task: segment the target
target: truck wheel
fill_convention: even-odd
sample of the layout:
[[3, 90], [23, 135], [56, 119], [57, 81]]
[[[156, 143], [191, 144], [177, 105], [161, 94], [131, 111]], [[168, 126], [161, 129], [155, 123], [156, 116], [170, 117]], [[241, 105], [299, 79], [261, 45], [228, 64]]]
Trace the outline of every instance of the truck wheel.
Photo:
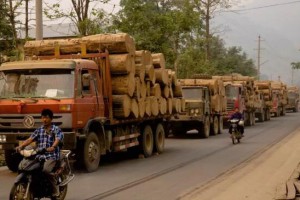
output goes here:
[[142, 137], [142, 142], [141, 140], [142, 148], [142, 153], [143, 153], [145, 157], [150, 157], [152, 155], [153, 149], [153, 133], [151, 127], [148, 125], [146, 125], [143, 130]]
[[219, 116], [219, 132], [217, 133], [222, 134], [223, 132], [224, 125], [223, 122], [224, 124], [223, 120], [223, 116]]
[[210, 133], [210, 122], [209, 117], [205, 117], [203, 123], [202, 127], [199, 132], [200, 132], [201, 136], [201, 137], [206, 138], [208, 138]]
[[11, 171], [16, 172], [17, 172], [19, 163], [21, 162], [22, 158], [22, 156], [14, 150], [5, 150], [5, 161], [7, 166]]
[[164, 151], [165, 137], [165, 131], [163, 125], [160, 123], [159, 122], [156, 128], [154, 139], [155, 149], [156, 152], [160, 154], [161, 153]]
[[282, 115], [285, 116], [286, 114], [286, 109], [284, 105], [282, 108]]
[[99, 140], [97, 136], [94, 132], [90, 132], [87, 137], [84, 143], [83, 156], [83, 160], [85, 168], [88, 172], [93, 172], [97, 170], [100, 162], [101, 153], [100, 152], [100, 144]]
[[219, 131], [219, 121], [218, 116], [214, 116], [213, 119], [212, 127], [210, 128], [211, 130], [210, 131], [212, 135], [217, 135]]

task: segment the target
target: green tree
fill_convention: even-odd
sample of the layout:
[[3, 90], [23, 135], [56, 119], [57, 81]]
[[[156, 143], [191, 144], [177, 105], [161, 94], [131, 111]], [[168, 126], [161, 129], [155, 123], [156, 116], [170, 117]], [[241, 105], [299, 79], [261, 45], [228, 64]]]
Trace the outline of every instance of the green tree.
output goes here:
[[300, 62], [293, 62], [291, 63], [292, 69], [300, 69]]
[[169, 67], [177, 69], [178, 65], [179, 57], [186, 42], [187, 34], [191, 33], [192, 29], [196, 24], [199, 13], [195, 13], [193, 5], [189, 0], [155, 0], [151, 1], [145, 0], [121, 0], [120, 5], [122, 9], [117, 14], [114, 18], [114, 26], [115, 30], [128, 33], [135, 38], [137, 48], [150, 50], [152, 52], [162, 52], [165, 56]]

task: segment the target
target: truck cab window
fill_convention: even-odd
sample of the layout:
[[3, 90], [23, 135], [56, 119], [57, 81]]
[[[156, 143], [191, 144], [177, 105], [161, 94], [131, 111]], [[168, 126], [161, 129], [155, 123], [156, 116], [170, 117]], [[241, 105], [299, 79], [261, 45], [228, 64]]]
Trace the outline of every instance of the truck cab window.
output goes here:
[[81, 73], [81, 83], [82, 93], [83, 95], [87, 94], [91, 94], [91, 88], [90, 90], [91, 86], [90, 88], [91, 84], [91, 76], [88, 71], [89, 70], [82, 70]]

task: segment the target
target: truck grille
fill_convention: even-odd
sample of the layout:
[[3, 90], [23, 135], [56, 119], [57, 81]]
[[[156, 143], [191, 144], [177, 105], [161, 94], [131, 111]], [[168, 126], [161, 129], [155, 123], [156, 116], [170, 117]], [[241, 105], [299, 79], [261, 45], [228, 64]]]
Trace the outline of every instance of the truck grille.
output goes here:
[[234, 110], [234, 101], [227, 100], [227, 105], [226, 109], [227, 111], [231, 111]]
[[[23, 114], [17, 115], [19, 114], [13, 114], [9, 115], [5, 114], [7, 115], [0, 115], [0, 129], [4, 129], [9, 130], [9, 129], [14, 130], [19, 129], [17, 130], [24, 129], [34, 129], [40, 127], [42, 124], [40, 114], [31, 115]], [[72, 119], [71, 114], [61, 114], [59, 115], [55, 115], [53, 119], [53, 123], [56, 125], [60, 126], [62, 128], [70, 128], [72, 125]]]

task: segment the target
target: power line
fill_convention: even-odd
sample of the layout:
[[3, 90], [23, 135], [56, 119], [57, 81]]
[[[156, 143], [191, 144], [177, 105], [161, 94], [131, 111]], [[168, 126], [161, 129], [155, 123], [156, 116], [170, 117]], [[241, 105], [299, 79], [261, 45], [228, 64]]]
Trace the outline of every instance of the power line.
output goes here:
[[292, 1], [292, 2], [281, 3], [273, 4], [262, 6], [250, 8], [240, 9], [231, 10], [223, 11], [224, 12], [235, 12], [244, 11], [255, 10], [262, 9], [266, 8], [275, 7], [286, 5], [294, 4], [296, 3], [300, 3], [300, 0], [296, 1]]

